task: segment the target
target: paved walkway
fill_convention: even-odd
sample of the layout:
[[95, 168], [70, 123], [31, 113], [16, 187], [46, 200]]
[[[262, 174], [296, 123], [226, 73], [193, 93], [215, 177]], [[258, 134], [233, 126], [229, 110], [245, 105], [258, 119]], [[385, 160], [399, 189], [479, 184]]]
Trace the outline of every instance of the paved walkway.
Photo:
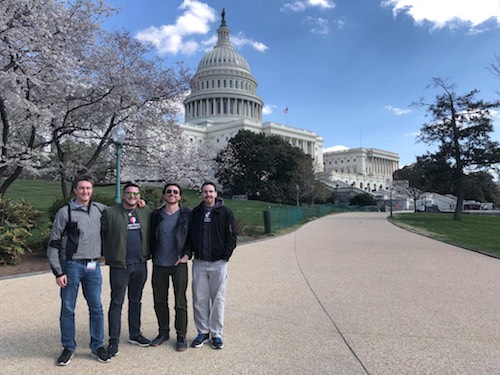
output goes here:
[[[329, 216], [309, 223], [290, 234], [239, 246], [230, 262], [225, 331], [223, 351], [215, 351], [208, 346], [180, 353], [175, 352], [173, 340], [158, 347], [141, 348], [126, 343], [127, 329], [125, 307], [120, 355], [107, 364], [101, 364], [88, 356], [88, 314], [83, 298], [79, 298], [77, 317], [77, 338], [80, 346], [69, 367], [56, 367], [55, 358], [60, 354], [58, 321], [59, 295], [52, 274], [43, 274], [0, 281], [0, 374], [94, 374], [277, 374], [475, 374], [500, 374], [500, 260], [468, 251], [407, 232], [388, 223], [385, 213], [348, 213]], [[143, 303], [143, 333], [152, 339], [157, 332], [150, 284], [148, 280]], [[108, 268], [103, 266], [104, 283], [103, 302], [106, 310], [109, 303]], [[190, 309], [188, 340], [195, 336]]]

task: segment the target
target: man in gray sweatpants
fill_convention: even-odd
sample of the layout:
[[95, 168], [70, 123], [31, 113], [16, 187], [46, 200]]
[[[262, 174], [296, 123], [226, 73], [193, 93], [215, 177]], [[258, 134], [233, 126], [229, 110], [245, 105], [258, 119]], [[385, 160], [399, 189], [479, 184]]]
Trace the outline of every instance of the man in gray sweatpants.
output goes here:
[[225, 296], [227, 280], [227, 263], [236, 245], [237, 240], [234, 217], [230, 209], [225, 206], [222, 198], [217, 197], [216, 185], [211, 182], [205, 182], [201, 189], [202, 202], [192, 211], [188, 234], [188, 249], [194, 256], [192, 271], [192, 283], [194, 319], [198, 334], [191, 344], [192, 347], [198, 348], [211, 339], [212, 349], [223, 349], [222, 336], [224, 321]]

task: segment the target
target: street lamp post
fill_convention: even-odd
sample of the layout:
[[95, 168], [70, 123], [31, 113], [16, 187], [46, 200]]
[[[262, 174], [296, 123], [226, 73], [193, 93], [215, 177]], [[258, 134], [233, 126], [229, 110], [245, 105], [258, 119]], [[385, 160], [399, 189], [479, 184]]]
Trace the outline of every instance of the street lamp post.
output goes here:
[[126, 136], [126, 131], [120, 126], [116, 126], [112, 131], [112, 138], [115, 145], [116, 153], [115, 152], [116, 158], [116, 183], [115, 202], [120, 205], [121, 202], [120, 179], [120, 168], [121, 148], [125, 140]]
[[393, 194], [392, 185], [390, 188], [390, 218], [394, 217], [393, 216], [393, 207], [392, 192]]

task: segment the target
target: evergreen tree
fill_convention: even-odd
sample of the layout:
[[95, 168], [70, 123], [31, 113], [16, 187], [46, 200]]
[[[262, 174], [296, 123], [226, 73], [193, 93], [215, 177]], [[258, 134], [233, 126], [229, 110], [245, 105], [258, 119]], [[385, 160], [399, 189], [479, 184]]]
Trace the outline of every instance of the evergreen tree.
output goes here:
[[[487, 102], [475, 99], [478, 91], [474, 90], [464, 96], [458, 96], [454, 91], [454, 87], [439, 78], [433, 78], [434, 86], [442, 89], [445, 93], [436, 97], [436, 102], [428, 106], [428, 114], [431, 118], [430, 122], [424, 124], [420, 131], [419, 141], [430, 145], [437, 144], [437, 151], [427, 153], [426, 157], [433, 161], [445, 161], [452, 171], [452, 176], [451, 180], [454, 186], [457, 197], [457, 204], [453, 219], [461, 220], [464, 198], [465, 172], [474, 168], [484, 169], [489, 168], [493, 165], [500, 162], [500, 150], [498, 142], [492, 141], [489, 134], [493, 131], [493, 119], [490, 111], [500, 106], [500, 102]], [[424, 105], [421, 100], [420, 104]]]

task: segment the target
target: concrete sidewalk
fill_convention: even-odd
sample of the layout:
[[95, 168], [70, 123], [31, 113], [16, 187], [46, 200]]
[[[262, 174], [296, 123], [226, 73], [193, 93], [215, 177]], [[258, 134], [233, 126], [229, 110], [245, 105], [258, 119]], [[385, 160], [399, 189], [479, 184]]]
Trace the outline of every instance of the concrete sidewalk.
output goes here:
[[[68, 367], [56, 367], [55, 360], [61, 351], [59, 340], [59, 295], [53, 276], [49, 273], [0, 281], [0, 374], [90, 374], [94, 373], [115, 374], [378, 374], [500, 374], [500, 260], [441, 243], [397, 228], [388, 222], [385, 213], [347, 213], [330, 216], [308, 223], [293, 233], [238, 246], [230, 262], [223, 350], [215, 351], [208, 346], [179, 353], [174, 350], [174, 339], [156, 348], [141, 348], [127, 343], [126, 305], [123, 312], [122, 341], [119, 355], [106, 365], [88, 357], [88, 313], [83, 297], [79, 297], [77, 316], [77, 340], [80, 347]], [[153, 339], [158, 330], [153, 308], [151, 287], [148, 279], [143, 302], [143, 334]], [[108, 267], [103, 267], [103, 304], [106, 313], [109, 305]], [[196, 336], [190, 311], [188, 335], [189, 342]]]

